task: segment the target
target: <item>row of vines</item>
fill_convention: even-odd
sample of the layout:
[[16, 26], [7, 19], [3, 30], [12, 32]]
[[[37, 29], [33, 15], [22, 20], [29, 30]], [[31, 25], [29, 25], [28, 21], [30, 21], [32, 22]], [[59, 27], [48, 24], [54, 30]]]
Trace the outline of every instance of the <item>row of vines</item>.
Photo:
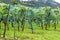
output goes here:
[[[48, 7], [41, 7], [38, 9], [31, 8], [27, 7], [17, 4], [11, 5], [3, 3], [0, 3], [0, 23], [1, 25], [1, 21], [4, 25], [4, 29], [2, 30], [4, 30], [3, 35], [4, 38], [5, 36], [7, 28], [9, 30], [10, 30], [8, 25], [9, 21], [14, 29], [14, 33], [15, 31], [15, 27], [14, 26], [17, 22], [18, 26], [17, 28], [19, 32], [20, 30], [20, 26], [21, 28], [23, 33], [25, 24], [26, 20], [29, 24], [32, 31], [33, 34], [35, 32], [32, 30], [35, 30], [32, 25], [32, 22], [36, 23], [38, 27], [39, 25], [40, 27], [40, 23], [41, 25], [42, 30], [44, 28], [47, 30], [49, 26], [50, 28], [50, 23], [53, 23], [54, 29], [55, 31], [58, 23], [59, 23], [60, 19], [60, 8], [59, 7], [52, 9], [54, 8]], [[2, 26], [0, 25], [0, 30]], [[20, 24], [21, 24], [22, 25], [20, 25]], [[45, 26], [46, 27], [44, 27], [44, 26]]]

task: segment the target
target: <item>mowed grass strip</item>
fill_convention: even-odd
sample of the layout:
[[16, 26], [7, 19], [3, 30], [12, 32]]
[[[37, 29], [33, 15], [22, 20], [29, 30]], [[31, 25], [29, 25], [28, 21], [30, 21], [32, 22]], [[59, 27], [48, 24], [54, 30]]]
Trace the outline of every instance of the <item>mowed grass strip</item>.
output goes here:
[[[55, 31], [53, 27], [50, 27], [49, 30], [46, 30], [44, 29], [42, 30], [41, 27], [37, 27], [35, 24], [33, 25], [34, 26], [34, 34], [33, 35], [28, 23], [28, 25], [27, 24], [25, 26], [24, 32], [22, 32], [20, 27], [20, 32], [17, 30], [17, 23], [15, 28], [16, 30], [15, 30], [15, 36], [17, 40], [60, 40], [60, 27], [59, 27], [60, 25], [59, 24], [57, 25], [57, 29]], [[11, 24], [9, 25], [9, 28], [10, 30], [9, 31], [7, 30], [7, 32], [6, 32], [6, 40], [12, 39], [13, 40], [13, 37], [14, 37], [14, 28], [11, 27]], [[2, 23], [2, 29], [0, 29], [1, 36], [3, 34], [3, 29], [4, 29], [4, 27]], [[0, 40], [5, 40], [3, 38], [0, 38]], [[27, 25], [27, 26], [26, 26]]]

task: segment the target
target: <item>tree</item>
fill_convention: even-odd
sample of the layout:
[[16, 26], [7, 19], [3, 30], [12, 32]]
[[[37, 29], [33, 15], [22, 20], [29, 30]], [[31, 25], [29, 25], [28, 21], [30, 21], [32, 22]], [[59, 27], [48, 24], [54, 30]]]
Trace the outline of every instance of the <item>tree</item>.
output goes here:
[[7, 25], [7, 14], [9, 11], [8, 12], [9, 6], [9, 5], [3, 3], [1, 4], [0, 5], [0, 9], [1, 7], [0, 12], [2, 15], [1, 15], [3, 23], [4, 23], [4, 30], [3, 37], [5, 37]]

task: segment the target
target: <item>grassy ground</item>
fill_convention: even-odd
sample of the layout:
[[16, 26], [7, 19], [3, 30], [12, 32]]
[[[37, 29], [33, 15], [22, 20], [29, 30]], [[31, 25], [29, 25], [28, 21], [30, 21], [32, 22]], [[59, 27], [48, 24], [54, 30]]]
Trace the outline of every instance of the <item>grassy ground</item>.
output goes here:
[[[21, 30], [21, 29], [20, 27], [20, 32], [17, 31], [17, 27], [16, 26], [15, 29], [16, 30], [15, 33], [16, 40], [60, 40], [60, 28], [59, 25], [60, 27], [59, 23], [56, 30], [54, 30], [54, 29], [51, 24], [51, 28], [50, 26], [49, 30], [48, 30], [43, 29], [42, 31], [41, 27], [37, 27], [36, 24], [33, 24], [34, 30], [34, 34], [32, 34], [31, 30], [28, 23], [25, 25], [25, 29], [23, 33]], [[6, 40], [9, 40], [13, 40], [14, 34], [14, 30], [11, 26], [10, 24], [10, 30], [9, 31], [7, 30], [6, 34]], [[1, 36], [2, 36], [4, 27], [2, 23], [2, 29], [0, 29]], [[1, 40], [5, 40], [5, 39], [1, 38], [0, 39]], [[17, 26], [17, 24], [15, 25]], [[27, 26], [26, 27], [26, 25], [27, 25]]]

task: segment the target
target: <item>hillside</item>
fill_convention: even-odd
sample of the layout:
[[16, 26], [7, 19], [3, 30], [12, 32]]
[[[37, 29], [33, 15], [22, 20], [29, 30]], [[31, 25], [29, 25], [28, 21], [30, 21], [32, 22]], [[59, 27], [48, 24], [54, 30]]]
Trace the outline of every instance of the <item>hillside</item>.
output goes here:
[[[24, 2], [17, 0], [16, 1], [16, 2], [20, 2], [22, 5], [29, 6], [37, 7], [44, 6], [49, 6], [54, 8], [59, 7], [60, 7], [60, 4], [52, 0], [40, 0], [36, 1], [36, 0], [31, 1], [33, 0], [29, 1], [22, 1]], [[3, 2], [8, 4], [11, 3], [11, 0], [0, 0], [0, 2]]]

